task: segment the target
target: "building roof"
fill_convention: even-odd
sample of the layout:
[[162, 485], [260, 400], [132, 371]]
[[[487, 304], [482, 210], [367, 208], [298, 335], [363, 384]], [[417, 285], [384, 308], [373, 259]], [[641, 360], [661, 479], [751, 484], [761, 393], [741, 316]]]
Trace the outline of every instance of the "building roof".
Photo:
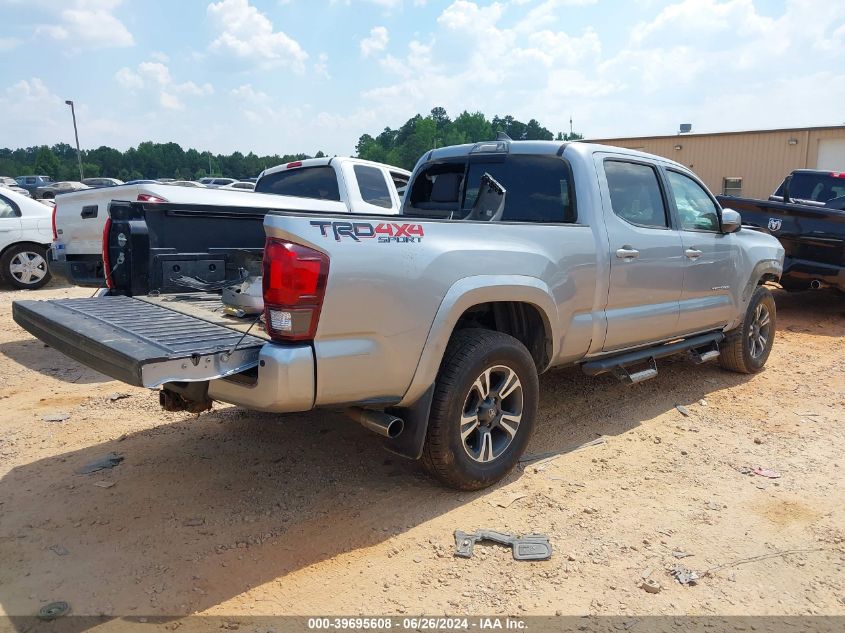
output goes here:
[[667, 135], [622, 136], [585, 139], [583, 142], [600, 143], [612, 140], [628, 140], [632, 141], [641, 140], [674, 139], [681, 137], [695, 137], [720, 136], [746, 134], [758, 134], [788, 132], [801, 132], [827, 130], [845, 130], [845, 125], [832, 125], [830, 126], [818, 126], [749, 130], [745, 130], [714, 132], [700, 132], [678, 133]]

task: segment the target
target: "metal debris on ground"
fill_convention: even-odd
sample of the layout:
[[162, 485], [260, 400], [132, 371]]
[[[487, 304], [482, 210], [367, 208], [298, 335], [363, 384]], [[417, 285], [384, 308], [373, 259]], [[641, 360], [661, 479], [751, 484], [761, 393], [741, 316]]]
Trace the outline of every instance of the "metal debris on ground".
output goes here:
[[455, 531], [456, 550], [455, 556], [466, 558], [471, 558], [473, 554], [473, 546], [480, 541], [491, 541], [503, 545], [511, 547], [514, 560], [549, 560], [552, 555], [552, 548], [548, 537], [544, 535], [533, 534], [520, 537], [512, 534], [482, 529], [472, 533], [465, 533], [459, 530]]
[[660, 583], [653, 579], [644, 579], [640, 585], [640, 589], [641, 588], [648, 593], [655, 594], [659, 593], [662, 589]]
[[751, 471], [756, 475], [772, 479], [780, 478], [782, 474], [772, 469], [759, 466]]
[[37, 618], [43, 621], [51, 621], [68, 614], [70, 610], [70, 605], [64, 601], [58, 601], [42, 606], [37, 613]]
[[183, 525], [187, 527], [196, 527], [201, 526], [205, 524], [205, 519], [201, 517], [194, 517], [190, 518], [183, 522]]
[[108, 455], [87, 464], [76, 471], [77, 474], [88, 474], [102, 470], [114, 468], [118, 464], [123, 461], [124, 457], [115, 453], [109, 453]]
[[123, 392], [116, 392], [111, 394], [108, 398], [109, 401], [113, 402], [118, 400], [127, 398], [131, 397], [131, 394]]
[[491, 502], [492, 505], [497, 506], [501, 508], [507, 508], [515, 502], [519, 500], [528, 496], [528, 493], [515, 492], [507, 495], [504, 498], [494, 502]]
[[680, 565], [677, 565], [672, 572], [672, 574], [676, 581], [685, 586], [692, 586], [696, 585], [699, 578], [698, 572], [686, 568]]
[[116, 482], [102, 481], [98, 481], [93, 483], [93, 485], [103, 488], [110, 488], [114, 486]]
[[52, 414], [49, 414], [42, 417], [42, 420], [46, 422], [58, 423], [66, 421], [70, 418], [70, 414], [66, 413], [56, 413]]
[[673, 557], [677, 559], [680, 559], [693, 556], [693, 554], [678, 550], [676, 550], [672, 552]]
[[689, 417], [690, 413], [688, 409], [683, 405], [678, 404], [674, 407], [685, 417]]
[[70, 553], [68, 549], [62, 545], [57, 544], [50, 547], [49, 546], [49, 550], [53, 552], [59, 556], [65, 556]]

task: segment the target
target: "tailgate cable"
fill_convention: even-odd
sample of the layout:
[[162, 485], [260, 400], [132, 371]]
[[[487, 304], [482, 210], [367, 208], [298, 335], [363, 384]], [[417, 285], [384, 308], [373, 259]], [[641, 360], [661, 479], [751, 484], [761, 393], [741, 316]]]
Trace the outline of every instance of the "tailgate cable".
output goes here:
[[234, 353], [243, 340], [244, 340], [256, 323], [258, 323], [263, 315], [259, 313], [249, 326], [232, 348], [223, 354], [222, 354], [221, 358], [224, 362], [228, 360], [230, 356]]

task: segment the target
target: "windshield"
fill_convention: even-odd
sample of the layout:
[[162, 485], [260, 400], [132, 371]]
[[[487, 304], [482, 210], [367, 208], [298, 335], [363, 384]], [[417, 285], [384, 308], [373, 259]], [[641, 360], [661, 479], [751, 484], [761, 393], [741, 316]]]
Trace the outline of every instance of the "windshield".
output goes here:
[[[800, 172], [793, 174], [789, 189], [790, 198], [825, 203], [833, 199], [845, 196], [845, 173], [815, 173]], [[776, 196], [783, 196], [784, 185], [782, 184], [775, 193]]]

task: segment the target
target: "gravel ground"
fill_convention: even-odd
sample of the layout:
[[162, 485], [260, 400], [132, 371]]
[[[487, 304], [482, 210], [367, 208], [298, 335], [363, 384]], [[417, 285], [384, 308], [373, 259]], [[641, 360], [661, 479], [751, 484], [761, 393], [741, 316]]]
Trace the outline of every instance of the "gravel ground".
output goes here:
[[[340, 415], [326, 412], [282, 416], [252, 413], [221, 405], [200, 416], [161, 412], [156, 394], [112, 381], [43, 346], [11, 321], [13, 299], [88, 295], [89, 290], [53, 285], [35, 293], [0, 291], [0, 614], [31, 615], [48, 602], [65, 599], [79, 615], [438, 614], [845, 614], [845, 298], [831, 291], [790, 295], [776, 290], [780, 329], [765, 373], [751, 377], [723, 372], [714, 363], [699, 367], [682, 357], [661, 361], [659, 377], [633, 388], [606, 377], [591, 379], [570, 368], [543, 376], [539, 429], [528, 453], [557, 455], [527, 464], [496, 487], [476, 493], [458, 493], [438, 487], [414, 464], [385, 453], [376, 437]], [[479, 544], [472, 559], [454, 558], [453, 531], [480, 528], [549, 535], [555, 551], [551, 561], [533, 563], [515, 562], [505, 548]], [[124, 458], [115, 468], [84, 476], [75, 470], [114, 451]], [[671, 574], [678, 564], [701, 575], [695, 586], [681, 586]], [[758, 466], [778, 472], [775, 480], [752, 473]], [[646, 579], [656, 594], [641, 588]]]

